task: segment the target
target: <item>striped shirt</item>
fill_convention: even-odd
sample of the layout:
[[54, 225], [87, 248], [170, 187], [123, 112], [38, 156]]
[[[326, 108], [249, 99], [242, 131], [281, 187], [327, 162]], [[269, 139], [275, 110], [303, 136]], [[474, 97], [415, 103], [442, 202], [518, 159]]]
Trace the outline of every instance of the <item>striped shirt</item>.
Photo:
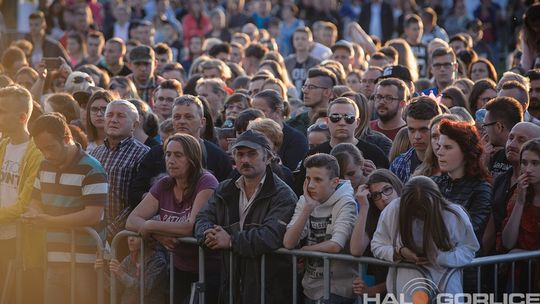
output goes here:
[[[106, 206], [108, 187], [106, 174], [104, 169], [98, 161], [84, 152], [80, 146], [78, 146], [79, 150], [71, 163], [61, 168], [55, 166], [45, 160], [41, 164], [34, 185], [32, 195], [32, 199], [41, 202], [44, 212], [49, 215], [58, 216], [77, 212], [82, 210], [87, 206]], [[58, 230], [48, 229], [47, 238], [48, 240], [47, 247], [49, 251], [69, 251], [70, 234]], [[96, 249], [88, 238], [78, 237], [77, 240], [78, 247], [77, 252], [86, 252], [95, 253]], [[104, 222], [103, 220], [93, 228], [104, 237]]]
[[105, 139], [104, 144], [95, 148], [91, 153], [103, 166], [108, 175], [109, 189], [109, 202], [105, 214], [107, 224], [111, 223], [120, 215], [122, 210], [129, 206], [128, 201], [128, 195], [129, 185], [135, 173], [142, 158], [146, 155], [150, 148], [130, 136], [124, 139], [117, 145], [113, 148], [111, 148], [107, 139]]

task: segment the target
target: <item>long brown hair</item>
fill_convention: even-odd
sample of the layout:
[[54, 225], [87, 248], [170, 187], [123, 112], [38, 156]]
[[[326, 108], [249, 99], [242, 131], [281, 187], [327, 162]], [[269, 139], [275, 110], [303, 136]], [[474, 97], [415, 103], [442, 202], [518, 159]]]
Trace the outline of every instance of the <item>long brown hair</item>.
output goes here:
[[[188, 199], [195, 195], [198, 180], [204, 171], [202, 163], [202, 150], [199, 141], [191, 135], [176, 133], [168, 138], [163, 146], [164, 152], [166, 152], [167, 146], [172, 140], [181, 144], [185, 155], [188, 160], [189, 166], [187, 171], [186, 188], [183, 195], [184, 198]], [[175, 179], [170, 179], [169, 185], [171, 189], [175, 186]]]
[[[422, 176], [417, 176], [409, 180], [405, 185], [400, 199], [399, 218], [399, 231], [404, 246], [410, 249], [419, 256], [426, 257], [431, 261], [435, 260], [436, 249], [443, 251], [449, 251], [455, 247], [451, 242], [449, 232], [446, 226], [443, 211], [447, 210], [458, 216], [457, 212], [449, 208], [450, 203], [444, 199], [436, 183], [428, 177]], [[422, 247], [418, 247], [415, 242], [413, 236], [413, 219], [417, 219], [423, 222]]]

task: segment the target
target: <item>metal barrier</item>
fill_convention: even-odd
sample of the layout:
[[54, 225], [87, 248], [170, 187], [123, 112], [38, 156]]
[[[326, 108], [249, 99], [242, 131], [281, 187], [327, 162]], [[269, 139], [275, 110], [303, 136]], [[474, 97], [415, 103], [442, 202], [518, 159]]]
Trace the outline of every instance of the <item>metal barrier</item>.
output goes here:
[[[70, 304], [76, 304], [76, 284], [75, 280], [77, 268], [76, 267], [76, 234], [77, 232], [86, 234], [92, 238], [96, 245], [96, 253], [98, 258], [103, 258], [105, 251], [105, 247], [104, 242], [96, 231], [90, 227], [76, 227], [78, 228], [67, 229], [63, 229], [70, 234], [70, 250], [69, 254], [70, 272]], [[16, 252], [16, 304], [22, 303], [22, 295], [23, 291], [22, 287], [23, 283], [23, 244], [22, 222], [18, 220], [17, 225]], [[97, 304], [104, 304], [104, 273], [103, 269], [100, 269], [97, 274]], [[44, 282], [47, 282], [47, 272], [49, 260], [47, 246], [47, 230], [43, 229], [44, 235], [45, 235], [43, 244], [44, 260], [43, 271], [44, 269]], [[62, 230], [62, 229], [55, 229], [55, 231]], [[46, 288], [46, 283], [43, 287]]]
[[[394, 268], [406, 268], [419, 270], [416, 265], [407, 263], [394, 263], [366, 257], [355, 257], [344, 254], [333, 254], [296, 250], [279, 249], [269, 254], [290, 256], [292, 260], [293, 296], [293, 304], [297, 303], [298, 293], [297, 283], [298, 279], [297, 264], [299, 257], [310, 258], [319, 258], [324, 261], [323, 274], [324, 295], [321, 303], [325, 303], [330, 299], [331, 289], [331, 276], [330, 261], [335, 260], [358, 263], [358, 273], [362, 274], [362, 266], [367, 265], [376, 265]], [[532, 260], [540, 258], [540, 251], [525, 251], [477, 258], [467, 265], [449, 270], [449, 278], [456, 272], [468, 268], [476, 268], [477, 276], [477, 292], [482, 292], [482, 278], [481, 267], [493, 264], [495, 269], [493, 280], [495, 298], [499, 296], [498, 275], [499, 264], [510, 263], [511, 269], [510, 290], [514, 290], [515, 286], [515, 263], [519, 261], [528, 261], [527, 267], [528, 291], [532, 291]], [[70, 266], [71, 279], [70, 298], [71, 303], [75, 303], [75, 283], [74, 279], [76, 271], [75, 232], [82, 232], [91, 236], [97, 242], [97, 254], [99, 258], [104, 258], [105, 248], [97, 232], [90, 227], [80, 227], [82, 228], [69, 229], [71, 237]], [[205, 273], [204, 250], [199, 246], [199, 259], [198, 270], [200, 275], [198, 282], [193, 285], [194, 291], [198, 296], [198, 304], [205, 304], [205, 295], [207, 291], [205, 287]], [[17, 238], [17, 271], [16, 275], [17, 287], [17, 303], [20, 303], [22, 292], [22, 266], [21, 241]], [[139, 288], [140, 296], [140, 304], [144, 303], [145, 288], [144, 283], [144, 239], [141, 243]], [[169, 302], [174, 303], [174, 258], [173, 253], [169, 251]], [[129, 236], [141, 237], [136, 233], [125, 230], [116, 235], [112, 242], [111, 258], [116, 258], [118, 245], [121, 240]], [[265, 303], [265, 293], [266, 263], [267, 255], [261, 256], [261, 287], [261, 304]], [[104, 303], [104, 268], [98, 272], [98, 304]], [[110, 287], [110, 304], [117, 304], [117, 285], [115, 276], [111, 274]], [[178, 238], [180, 242], [197, 245], [196, 239], [190, 237]], [[229, 283], [229, 303], [233, 304], [233, 286]], [[232, 270], [234, 260], [232, 252], [229, 252], [229, 260]], [[229, 272], [229, 282], [233, 282], [232, 272]], [[396, 289], [388, 292], [396, 293]]]

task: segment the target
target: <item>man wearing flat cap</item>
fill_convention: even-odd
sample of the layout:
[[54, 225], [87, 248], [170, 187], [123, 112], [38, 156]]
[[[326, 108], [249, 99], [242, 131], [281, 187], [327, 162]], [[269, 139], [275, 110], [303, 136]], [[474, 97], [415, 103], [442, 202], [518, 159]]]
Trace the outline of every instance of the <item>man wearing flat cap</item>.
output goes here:
[[[235, 177], [221, 182], [213, 195], [197, 216], [194, 233], [199, 242], [210, 250], [222, 250], [221, 273], [220, 302], [226, 302], [229, 298], [229, 274], [233, 273], [233, 303], [252, 303], [260, 299], [263, 292], [267, 303], [289, 303], [292, 296], [290, 270], [290, 258], [278, 255], [266, 255], [265, 291], [260, 289], [261, 283], [261, 256], [281, 247], [286, 227], [293, 214], [297, 198], [293, 191], [276, 175], [271, 172], [269, 165], [271, 154], [270, 144], [263, 134], [249, 129], [240, 135], [232, 148], [233, 155], [238, 173]], [[234, 254], [233, 264], [229, 265], [229, 250]]]
[[154, 51], [152, 48], [145, 45], [141, 45], [134, 48], [129, 54], [129, 68], [134, 72], [126, 77], [130, 78], [133, 81], [137, 89], [139, 95], [143, 101], [147, 102], [152, 109], [154, 105], [153, 95], [154, 97], [154, 90], [165, 80], [159, 76], [154, 76], [155, 69], [157, 64]]

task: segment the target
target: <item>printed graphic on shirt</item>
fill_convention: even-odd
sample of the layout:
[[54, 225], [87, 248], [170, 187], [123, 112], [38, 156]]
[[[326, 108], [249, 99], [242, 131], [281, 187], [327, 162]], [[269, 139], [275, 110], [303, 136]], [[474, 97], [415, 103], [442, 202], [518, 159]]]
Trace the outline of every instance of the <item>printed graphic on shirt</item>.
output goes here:
[[161, 221], [166, 222], [177, 222], [184, 223], [189, 221], [190, 213], [191, 215], [192, 206], [190, 206], [185, 209], [179, 212], [174, 211], [163, 208], [161, 208], [160, 217], [161, 217]]
[[291, 73], [292, 79], [291, 79], [298, 91], [301, 92], [301, 89], [303, 84], [307, 77], [307, 70], [305, 65], [305, 61], [304, 63], [299, 63], [297, 62], [294, 68]]
[[0, 173], [0, 182], [3, 186], [7, 186], [16, 190], [19, 180], [19, 171], [20, 163], [11, 160], [7, 160], [3, 162], [2, 167]]
[[[332, 224], [331, 216], [324, 217], [320, 217], [310, 216], [309, 224], [309, 228], [310, 232], [307, 241], [307, 245], [312, 245], [324, 242], [325, 241], [331, 239], [331, 235], [327, 234], [327, 230], [328, 226]], [[317, 258], [308, 258], [306, 265], [306, 275], [313, 279], [323, 279], [323, 259]]]

